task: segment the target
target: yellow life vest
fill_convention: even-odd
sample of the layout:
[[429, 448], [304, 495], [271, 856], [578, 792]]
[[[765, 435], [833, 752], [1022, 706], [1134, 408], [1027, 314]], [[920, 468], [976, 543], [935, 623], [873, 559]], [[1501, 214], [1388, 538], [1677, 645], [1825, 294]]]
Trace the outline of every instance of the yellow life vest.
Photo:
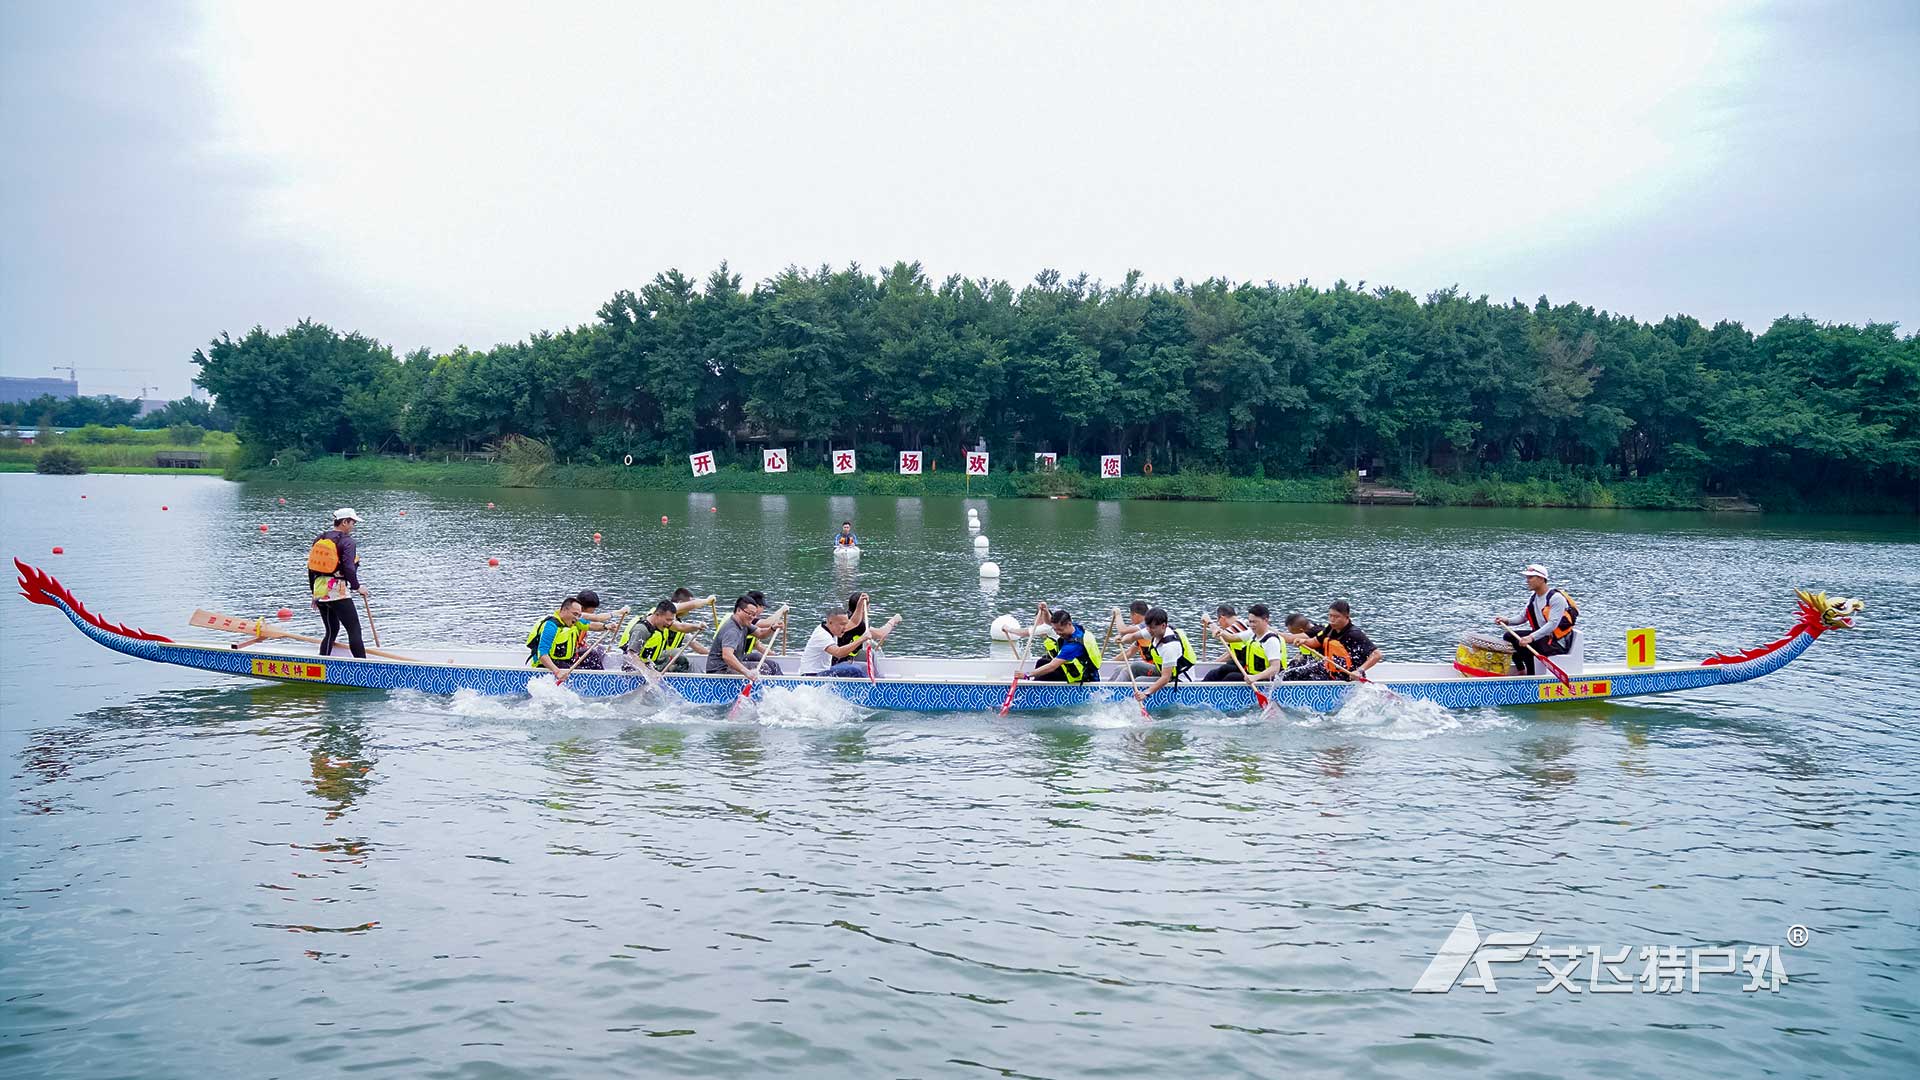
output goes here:
[[571, 627], [560, 622], [559, 615], [557, 611], [536, 625], [526, 638], [526, 643], [529, 649], [529, 667], [540, 667], [539, 641], [546, 624], [552, 621], [557, 627], [549, 655], [556, 664], [572, 660], [586, 627], [583, 620], [576, 620]]
[[1143, 660], [1156, 667], [1165, 666], [1158, 647], [1173, 644], [1176, 640], [1180, 648], [1180, 654], [1175, 660], [1175, 679], [1182, 677], [1194, 666], [1196, 659], [1193, 649], [1184, 631], [1174, 630], [1167, 636], [1150, 645], [1143, 641], [1141, 646]]
[[[1086, 681], [1091, 677], [1096, 681], [1102, 658], [1097, 641], [1086, 633], [1080, 624], [1074, 622], [1072, 631], [1066, 642], [1078, 642], [1086, 652], [1086, 658], [1065, 661], [1060, 668], [1068, 684], [1076, 684]], [[1050, 637], [1041, 640], [1042, 652], [1050, 658], [1057, 656], [1065, 643], [1056, 638]]]
[[636, 650], [629, 650], [629, 644], [635, 631], [642, 627], [646, 616], [639, 616], [631, 620], [623, 629], [618, 639], [618, 646], [623, 650], [635, 651], [644, 662], [656, 663], [679, 647], [686, 637], [686, 633], [673, 628], [671, 624], [665, 628], [655, 629], [649, 623], [645, 627], [648, 633]]

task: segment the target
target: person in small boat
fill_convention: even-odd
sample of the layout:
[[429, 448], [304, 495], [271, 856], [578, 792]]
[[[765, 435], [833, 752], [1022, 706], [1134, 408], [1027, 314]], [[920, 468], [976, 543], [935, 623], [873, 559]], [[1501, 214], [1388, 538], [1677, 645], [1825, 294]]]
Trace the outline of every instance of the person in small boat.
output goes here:
[[836, 549], [847, 548], [857, 548], [860, 542], [855, 532], [852, 521], [843, 521], [834, 538], [834, 545]]
[[749, 594], [737, 598], [730, 616], [722, 622], [717, 630], [715, 644], [708, 650], [705, 671], [709, 674], [733, 674], [753, 679], [761, 675], [782, 675], [781, 665], [764, 655], [764, 645], [760, 639], [775, 632], [785, 616], [785, 608], [763, 624], [760, 618], [764, 607]]
[[335, 511], [333, 525], [317, 537], [310, 548], [308, 564], [308, 582], [313, 602], [323, 621], [323, 633], [319, 654], [330, 657], [341, 629], [346, 631], [351, 654], [358, 659], [367, 656], [353, 594], [365, 597], [369, 594], [359, 580], [357, 546], [353, 534], [360, 517], [353, 508], [344, 507]]
[[641, 664], [649, 664], [660, 670], [687, 671], [692, 667], [689, 654], [704, 657], [707, 650], [689, 635], [705, 627], [700, 624], [682, 622], [677, 619], [678, 609], [673, 600], [662, 600], [646, 615], [634, 617], [621, 631], [617, 643], [629, 668]]
[[1169, 614], [1163, 609], [1155, 607], [1148, 612], [1145, 623], [1149, 639], [1141, 645], [1142, 658], [1154, 667], [1157, 673], [1153, 682], [1144, 688], [1136, 689], [1134, 696], [1143, 702], [1164, 687], [1186, 676], [1195, 663], [1194, 651], [1184, 631], [1171, 627]]
[[1085, 628], [1073, 620], [1070, 612], [1063, 609], [1046, 615], [1050, 635], [1042, 633], [1039, 637], [1038, 646], [1047, 659], [1033, 668], [1027, 678], [1034, 681], [1056, 681], [1074, 684], [1097, 682], [1102, 661], [1098, 644]]
[[1312, 649], [1320, 659], [1290, 667], [1281, 677], [1288, 681], [1319, 681], [1365, 679], [1365, 673], [1379, 663], [1383, 654], [1352, 621], [1350, 604], [1342, 598], [1329, 605], [1327, 624], [1287, 637], [1293, 644]]
[[578, 596], [567, 596], [553, 613], [547, 616], [527, 635], [526, 642], [529, 649], [529, 667], [544, 668], [553, 674], [557, 685], [567, 681], [584, 634], [585, 625], [581, 618], [582, 607]]
[[1213, 621], [1202, 618], [1203, 628], [1225, 646], [1230, 655], [1201, 677], [1202, 682], [1238, 681], [1243, 678], [1242, 669], [1247, 667], [1247, 650], [1253, 639], [1252, 631], [1247, 624], [1239, 619], [1234, 605], [1222, 603], [1217, 607]]
[[[581, 606], [580, 620], [582, 624], [580, 639], [583, 646], [589, 636], [617, 629], [629, 613], [629, 608], [624, 606], [618, 610], [603, 615], [599, 613], [599, 597], [594, 590], [584, 589], [575, 595]], [[607, 653], [603, 645], [595, 644], [586, 648], [575, 666], [584, 670], [602, 670], [606, 667]]]
[[1547, 569], [1539, 564], [1529, 564], [1522, 573], [1530, 594], [1520, 615], [1514, 619], [1495, 617], [1494, 622], [1503, 627], [1512, 627], [1525, 622], [1527, 632], [1523, 634], [1507, 628], [1502, 636], [1514, 647], [1513, 660], [1517, 673], [1535, 675], [1535, 657], [1528, 646], [1543, 657], [1563, 655], [1570, 651], [1573, 631], [1579, 614], [1578, 606], [1570, 600], [1562, 590], [1550, 586]]

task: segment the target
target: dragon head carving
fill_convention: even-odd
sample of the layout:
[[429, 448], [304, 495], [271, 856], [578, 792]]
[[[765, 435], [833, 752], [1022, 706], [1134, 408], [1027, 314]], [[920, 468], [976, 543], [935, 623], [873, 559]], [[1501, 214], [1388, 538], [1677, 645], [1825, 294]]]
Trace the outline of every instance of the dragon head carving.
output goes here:
[[1805, 590], [1796, 590], [1802, 606], [1804, 621], [1811, 627], [1821, 629], [1850, 629], [1853, 625], [1853, 619], [1866, 605], [1861, 599], [1843, 597], [1829, 597], [1826, 592], [1811, 593]]

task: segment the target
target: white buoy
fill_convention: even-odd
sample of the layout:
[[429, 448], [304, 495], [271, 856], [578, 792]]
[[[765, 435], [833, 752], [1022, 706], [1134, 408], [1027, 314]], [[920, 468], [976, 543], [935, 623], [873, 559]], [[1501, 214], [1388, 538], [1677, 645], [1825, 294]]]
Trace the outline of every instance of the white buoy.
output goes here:
[[979, 533], [981, 526], [978, 520], [970, 519], [967, 524], [967, 528], [970, 533]]
[[[990, 636], [992, 640], [999, 641], [1003, 640], [1011, 642], [1013, 638], [1013, 632], [1021, 628], [1020, 621], [1012, 614], [1003, 614], [993, 620], [990, 629]], [[982, 576], [986, 578], [985, 567], [982, 567]], [[995, 569], [997, 575], [997, 565]]]
[[987, 536], [983, 535], [974, 536], [973, 545], [977, 551], [985, 551], [989, 546], [989, 541]]
[[982, 563], [979, 569], [979, 574], [982, 579], [999, 579], [1001, 571], [997, 563], [992, 561], [987, 561]]
[[969, 519], [974, 519], [978, 517], [978, 513], [977, 509], [969, 507], [966, 512]]

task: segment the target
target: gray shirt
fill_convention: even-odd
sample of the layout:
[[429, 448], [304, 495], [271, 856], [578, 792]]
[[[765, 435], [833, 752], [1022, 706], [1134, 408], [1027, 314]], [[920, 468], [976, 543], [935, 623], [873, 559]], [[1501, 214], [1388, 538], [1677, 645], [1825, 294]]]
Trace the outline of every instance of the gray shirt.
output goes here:
[[[1511, 626], [1520, 637], [1530, 642], [1537, 642], [1548, 637], [1566, 614], [1568, 609], [1564, 594], [1556, 587], [1548, 591], [1546, 601], [1539, 594], [1530, 594], [1526, 606], [1517, 618], [1511, 620]], [[1528, 616], [1530, 612], [1535, 616], [1538, 624], [1536, 629], [1527, 632]]]
[[706, 672], [732, 674], [734, 670], [726, 664], [722, 650], [731, 649], [736, 659], [751, 670], [754, 665], [747, 657], [747, 642], [752, 626], [742, 627], [736, 619], [729, 617], [722, 621], [716, 633], [715, 643], [707, 655]]

